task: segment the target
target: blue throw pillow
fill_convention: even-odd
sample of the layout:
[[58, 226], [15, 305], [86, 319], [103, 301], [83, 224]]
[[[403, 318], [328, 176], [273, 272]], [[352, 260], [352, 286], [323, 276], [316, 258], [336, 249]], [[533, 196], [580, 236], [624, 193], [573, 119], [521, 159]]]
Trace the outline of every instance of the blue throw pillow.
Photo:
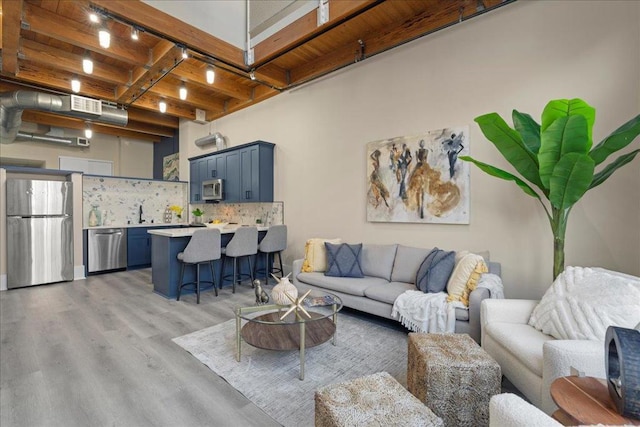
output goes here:
[[361, 258], [362, 244], [334, 244], [325, 242], [327, 258], [327, 269], [325, 276], [343, 277], [349, 277], [360, 278], [364, 277], [360, 264]]
[[435, 293], [441, 292], [445, 290], [449, 279], [455, 266], [455, 252], [451, 251], [446, 251], [434, 248], [426, 257], [417, 271], [415, 284], [418, 289], [424, 292]]

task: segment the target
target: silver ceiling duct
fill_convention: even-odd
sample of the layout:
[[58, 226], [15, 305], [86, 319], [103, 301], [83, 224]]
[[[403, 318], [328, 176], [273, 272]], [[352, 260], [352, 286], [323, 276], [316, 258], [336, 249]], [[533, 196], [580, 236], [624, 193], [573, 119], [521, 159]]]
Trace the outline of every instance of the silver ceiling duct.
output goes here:
[[51, 112], [67, 116], [90, 120], [95, 122], [126, 126], [128, 119], [127, 111], [97, 100], [74, 95], [58, 95], [29, 91], [15, 91], [0, 94], [0, 142], [6, 144], [14, 142], [22, 122], [21, 118], [23, 110], [37, 110]]
[[226, 148], [226, 141], [224, 136], [219, 132], [214, 132], [216, 133], [199, 138], [194, 141], [195, 145], [202, 147], [203, 146], [211, 144], [215, 144], [219, 150]]

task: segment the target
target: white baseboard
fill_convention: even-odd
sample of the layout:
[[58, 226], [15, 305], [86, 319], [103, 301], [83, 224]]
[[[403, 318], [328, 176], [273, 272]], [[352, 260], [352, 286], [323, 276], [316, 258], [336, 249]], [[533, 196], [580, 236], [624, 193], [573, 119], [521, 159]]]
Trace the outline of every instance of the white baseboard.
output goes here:
[[75, 266], [74, 269], [74, 280], [81, 280], [86, 278], [85, 275], [85, 266], [83, 265], [79, 265], [81, 266]]
[[6, 274], [2, 274], [1, 276], [0, 274], [0, 291], [4, 291], [8, 290], [7, 283], [7, 276]]

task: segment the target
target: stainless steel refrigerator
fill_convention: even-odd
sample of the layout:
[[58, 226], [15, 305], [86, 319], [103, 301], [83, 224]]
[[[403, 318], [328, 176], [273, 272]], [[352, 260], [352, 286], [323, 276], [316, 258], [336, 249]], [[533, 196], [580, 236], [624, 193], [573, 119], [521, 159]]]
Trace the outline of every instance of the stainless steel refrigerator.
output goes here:
[[18, 179], [7, 179], [6, 191], [7, 209], [7, 285], [8, 289], [64, 281], [70, 281], [74, 279], [73, 244], [73, 195], [72, 182]]

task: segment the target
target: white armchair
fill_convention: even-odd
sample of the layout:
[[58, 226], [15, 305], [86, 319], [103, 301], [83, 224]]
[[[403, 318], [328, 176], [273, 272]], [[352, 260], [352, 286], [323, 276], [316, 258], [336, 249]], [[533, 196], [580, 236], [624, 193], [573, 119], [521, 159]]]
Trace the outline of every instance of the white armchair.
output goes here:
[[529, 317], [539, 301], [506, 299], [485, 299], [481, 305], [481, 345], [500, 365], [504, 376], [537, 407], [550, 415], [557, 407], [551, 399], [549, 389], [553, 380], [559, 377], [571, 375], [570, 368], [574, 368], [588, 376], [606, 378], [604, 355], [604, 343], [600, 341], [576, 340], [557, 340], [528, 325]]
[[516, 426], [539, 427], [560, 427], [563, 425], [516, 395], [508, 393], [504, 393], [492, 396], [489, 407], [490, 415], [489, 427], [512, 427]]

